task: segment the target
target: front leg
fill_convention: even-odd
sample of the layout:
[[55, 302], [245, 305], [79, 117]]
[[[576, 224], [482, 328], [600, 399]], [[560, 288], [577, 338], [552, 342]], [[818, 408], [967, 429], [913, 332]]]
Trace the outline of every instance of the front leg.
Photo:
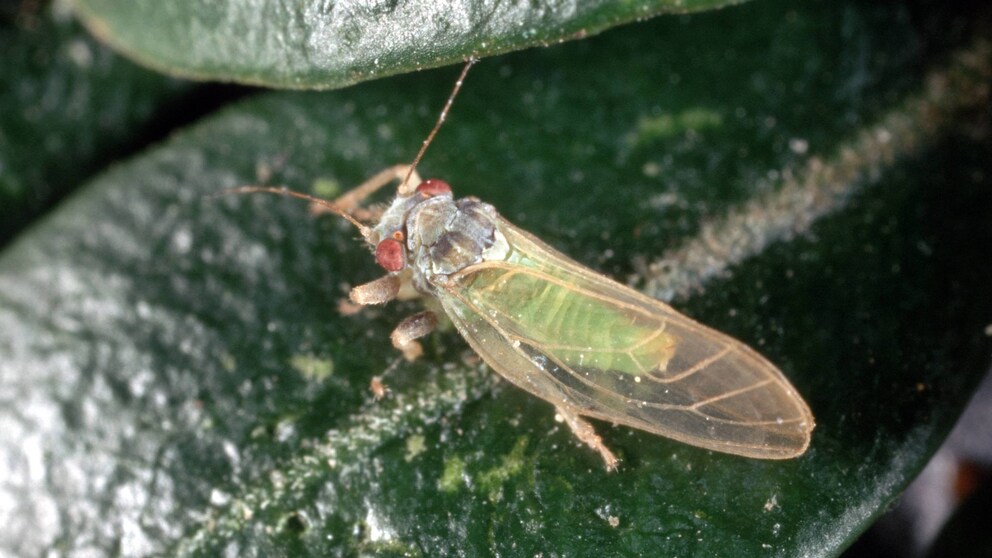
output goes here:
[[366, 305], [383, 304], [396, 298], [400, 290], [401, 284], [401, 280], [398, 276], [390, 274], [368, 283], [354, 287], [349, 294], [351, 301], [359, 305]]
[[438, 321], [436, 315], [430, 311], [424, 311], [404, 319], [394, 330], [391, 335], [391, 340], [394, 346], [402, 352], [407, 361], [413, 361], [423, 353], [421, 345], [415, 340], [426, 335], [435, 329]]

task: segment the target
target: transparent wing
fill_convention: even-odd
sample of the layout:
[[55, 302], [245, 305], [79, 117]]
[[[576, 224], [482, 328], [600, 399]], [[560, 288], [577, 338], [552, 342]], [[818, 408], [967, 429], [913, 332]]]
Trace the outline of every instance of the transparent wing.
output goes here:
[[460, 332], [489, 365], [514, 384], [554, 404], [582, 414], [652, 432], [703, 448], [755, 458], [784, 459], [805, 453], [815, 421], [807, 405], [776, 367], [741, 342], [687, 318], [666, 305], [595, 273], [567, 258], [531, 235], [500, 219], [497, 227], [506, 237], [511, 249], [505, 259], [470, 266], [448, 279], [440, 301]]

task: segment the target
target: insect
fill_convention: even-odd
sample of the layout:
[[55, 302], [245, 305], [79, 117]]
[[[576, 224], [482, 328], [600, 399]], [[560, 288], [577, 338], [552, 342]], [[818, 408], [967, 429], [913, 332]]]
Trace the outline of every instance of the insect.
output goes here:
[[[340, 215], [356, 226], [386, 274], [379, 279], [351, 289], [350, 300], [359, 305], [384, 304], [410, 291], [434, 299], [461, 335], [489, 366], [511, 383], [551, 403], [578, 439], [599, 453], [610, 471], [620, 462], [584, 417], [591, 417], [636, 428], [707, 449], [754, 458], [790, 459], [806, 452], [815, 423], [807, 404], [775, 365], [739, 341], [696, 322], [667, 305], [584, 267], [503, 218], [492, 206], [472, 197], [456, 199], [449, 184], [439, 179], [421, 180], [415, 168], [446, 116], [471, 64], [464, 68], [435, 125], [413, 163], [388, 168], [332, 202], [278, 188], [250, 186], [227, 191], [236, 193], [269, 192], [307, 199], [315, 210]], [[417, 340], [436, 328], [439, 316], [429, 309], [402, 320], [391, 334], [392, 344], [411, 360], [422, 352]], [[359, 206], [364, 199], [393, 180], [401, 180], [394, 201], [379, 216]], [[377, 398], [385, 393], [381, 382], [372, 381]], [[365, 225], [359, 217], [379, 218], [374, 226]]]

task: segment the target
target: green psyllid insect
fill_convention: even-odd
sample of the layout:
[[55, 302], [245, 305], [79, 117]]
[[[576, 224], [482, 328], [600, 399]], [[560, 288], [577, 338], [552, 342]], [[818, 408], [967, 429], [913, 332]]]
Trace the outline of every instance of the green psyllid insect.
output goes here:
[[[374, 251], [376, 263], [388, 273], [384, 277], [351, 290], [350, 299], [359, 305], [382, 304], [410, 291], [435, 299], [461, 335], [489, 366], [511, 383], [551, 403], [577, 438], [599, 453], [611, 471], [619, 461], [583, 417], [592, 417], [658, 434], [699, 447], [752, 458], [789, 459], [806, 452], [815, 422], [806, 403], [775, 365], [739, 341], [696, 322], [667, 305], [582, 266], [501, 217], [494, 207], [473, 197], [455, 199], [448, 183], [437, 179], [421, 180], [414, 169], [445, 119], [472, 61], [464, 68], [435, 125], [412, 164], [388, 168], [332, 202], [278, 188], [244, 187], [228, 191], [235, 193], [270, 192], [308, 199], [315, 210], [340, 215], [355, 225]], [[431, 310], [405, 318], [391, 334], [392, 344], [411, 360], [422, 352], [417, 339], [431, 332], [439, 321]], [[363, 200], [393, 180], [401, 180], [395, 199], [379, 216], [359, 206]], [[386, 392], [377, 376], [373, 382], [377, 399]], [[365, 225], [359, 217], [379, 219], [375, 226]]]

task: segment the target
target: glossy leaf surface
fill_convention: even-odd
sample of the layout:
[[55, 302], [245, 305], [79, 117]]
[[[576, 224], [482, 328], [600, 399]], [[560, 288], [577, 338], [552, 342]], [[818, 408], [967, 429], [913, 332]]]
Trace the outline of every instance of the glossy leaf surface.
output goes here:
[[427, 339], [427, 357], [389, 373], [387, 400], [373, 403], [367, 384], [396, 359], [387, 334], [416, 304], [393, 304], [346, 317], [337, 309], [349, 286], [378, 277], [372, 257], [345, 223], [308, 217], [304, 203], [269, 196], [207, 197], [223, 188], [257, 181], [331, 196], [391, 163], [409, 161], [434, 119], [456, 73], [452, 69], [385, 80], [334, 93], [269, 93], [231, 106], [103, 174], [0, 253], [0, 458], [5, 469], [0, 496], [0, 548], [12, 554], [340, 556], [641, 555], [835, 556], [877, 516], [926, 462], [989, 364], [992, 196], [987, 117], [990, 49], [978, 17], [944, 17], [929, 5], [762, 2], [684, 18], [661, 18], [585, 41], [484, 61], [476, 69], [420, 171], [494, 204], [507, 218], [594, 269], [666, 298], [690, 316], [741, 339], [778, 364], [810, 404], [818, 422], [810, 449], [801, 459], [773, 463], [717, 454], [624, 427], [596, 426], [624, 463], [615, 475], [553, 419], [550, 405], [496, 380], [450, 329]]
[[744, 0], [657, 0], [560, 2], [544, 0], [524, 2], [429, 0], [330, 2], [323, 0], [188, 0], [165, 2], [135, 2], [127, 0], [76, 0], [81, 12], [92, 32], [134, 58], [163, 71], [187, 77], [296, 88], [335, 88], [373, 78], [461, 62], [472, 56], [481, 57], [582, 38], [625, 23], [667, 13], [685, 13], [736, 4]]
[[115, 54], [88, 35], [65, 6], [50, 8], [39, 3], [28, 2], [9, 15], [0, 13], [0, 51], [4, 60], [0, 67], [0, 142], [0, 246], [62, 195], [68, 193], [90, 173], [155, 137], [158, 133], [155, 121], [166, 102], [175, 101], [192, 86], [172, 80], [139, 67]]

